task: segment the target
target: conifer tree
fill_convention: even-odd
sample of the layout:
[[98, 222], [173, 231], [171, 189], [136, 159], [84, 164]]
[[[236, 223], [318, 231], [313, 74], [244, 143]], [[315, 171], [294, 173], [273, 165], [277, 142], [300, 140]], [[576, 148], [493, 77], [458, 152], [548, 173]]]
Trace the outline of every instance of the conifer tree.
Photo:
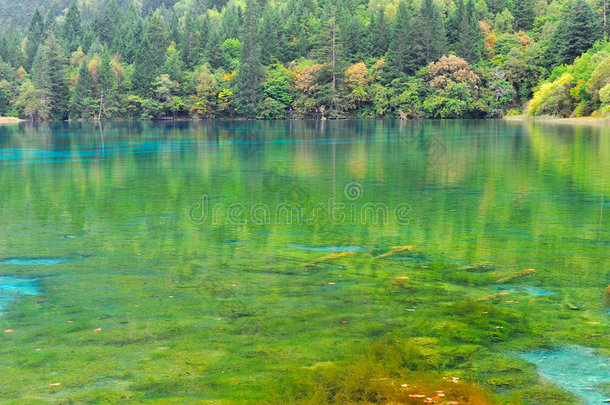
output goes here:
[[41, 92], [41, 97], [47, 102], [49, 107], [50, 117], [55, 120], [63, 120], [68, 118], [69, 91], [66, 71], [68, 63], [63, 50], [57, 41], [53, 32], [50, 32], [47, 39], [37, 54], [33, 69], [34, 83]]
[[416, 48], [415, 56], [416, 60], [415, 62], [418, 67], [424, 66], [431, 62], [436, 61], [446, 52], [445, 35], [441, 11], [435, 0], [423, 0], [421, 4], [414, 32], [414, 37]]
[[241, 39], [241, 64], [236, 79], [236, 91], [235, 98], [238, 112], [247, 117], [254, 117], [257, 108], [262, 98], [262, 91], [261, 84], [264, 74], [260, 60], [260, 50], [257, 38], [257, 5], [255, 0], [247, 0], [244, 20], [243, 33]]
[[201, 46], [201, 37], [200, 28], [197, 20], [197, 16], [193, 8], [190, 8], [186, 13], [185, 18], [183, 35], [181, 37], [180, 48], [183, 60], [187, 68], [192, 69], [198, 62], [202, 52]]
[[162, 73], [169, 75], [170, 79], [174, 81], [181, 82], [184, 80], [184, 75], [183, 71], [184, 69], [181, 54], [180, 56], [180, 51], [176, 49], [175, 43], [172, 42], [167, 49], [165, 57], [165, 62], [163, 66]]
[[140, 94], [146, 97], [151, 97], [153, 93], [152, 89], [152, 85], [159, 73], [161, 66], [160, 61], [165, 61], [166, 39], [166, 33], [165, 28], [158, 13], [151, 13], [147, 18], [146, 25], [138, 51], [135, 62], [135, 71], [133, 77], [133, 84]]
[[206, 59], [210, 65], [213, 69], [217, 69], [225, 65], [225, 61], [224, 54], [222, 48], [222, 41], [219, 32], [219, 28], [211, 27], [210, 29], [208, 41], [205, 52]]
[[110, 54], [106, 48], [103, 54], [98, 76], [98, 111], [97, 116], [98, 120], [112, 116], [117, 104], [116, 83], [112, 69]]
[[279, 59], [281, 54], [281, 50], [280, 40], [283, 34], [283, 28], [277, 8], [268, 2], [263, 12], [259, 33], [259, 38], [261, 46], [261, 60], [266, 66], [272, 63], [274, 59]]
[[535, 17], [535, 5], [534, 0], [513, 0], [513, 5], [512, 14], [515, 18], [517, 29], [522, 30], [528, 30], [532, 28]]
[[70, 100], [70, 117], [77, 119], [82, 118], [86, 119], [91, 117], [93, 113], [91, 109], [93, 101], [93, 80], [89, 70], [87, 61], [83, 61], [79, 70], [79, 75], [75, 86], [72, 92], [72, 96]]
[[585, 0], [570, 0], [563, 9], [560, 20], [551, 39], [547, 54], [547, 60], [552, 61], [554, 65], [565, 63], [572, 63], [575, 58], [585, 52], [592, 46], [594, 42], [602, 38], [602, 31], [600, 23], [596, 14], [589, 2]]
[[390, 41], [390, 29], [384, 11], [381, 10], [372, 16], [369, 33], [369, 54], [374, 57], [382, 57], [386, 52], [388, 48], [388, 44]]
[[43, 18], [39, 10], [36, 9], [31, 21], [27, 35], [27, 41], [25, 51], [27, 59], [27, 68], [30, 68], [33, 64], [38, 51], [39, 46], [42, 40], [45, 29]]
[[70, 6], [66, 15], [64, 24], [61, 29], [61, 37], [64, 50], [69, 54], [77, 50], [80, 45], [81, 36], [82, 36], [81, 16], [77, 4], [73, 1]]
[[415, 51], [413, 44], [413, 25], [412, 16], [405, 1], [401, 1], [397, 11], [392, 34], [392, 39], [389, 51], [390, 56], [389, 60], [390, 66], [390, 73], [392, 77], [398, 77], [412, 73], [414, 71]]
[[475, 7], [473, 0], [468, 0], [468, 3], [464, 4], [463, 0], [457, 0], [455, 3], [455, 8], [447, 20], [447, 36], [450, 47], [458, 56], [466, 59], [469, 63], [474, 64], [480, 60], [484, 42], [483, 34], [479, 26], [478, 17], [478, 13]]

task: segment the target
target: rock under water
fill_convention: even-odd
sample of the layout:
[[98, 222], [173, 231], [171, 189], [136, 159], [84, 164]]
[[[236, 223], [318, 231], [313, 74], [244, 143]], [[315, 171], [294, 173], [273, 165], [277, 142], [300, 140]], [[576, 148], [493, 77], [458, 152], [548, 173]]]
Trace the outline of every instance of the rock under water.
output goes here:
[[537, 365], [538, 373], [546, 379], [583, 398], [586, 404], [601, 404], [607, 399], [604, 395], [601, 384], [610, 382], [610, 362], [608, 357], [599, 354], [591, 348], [578, 346], [567, 346], [552, 350], [542, 350], [517, 354], [522, 358]]
[[556, 295], [555, 292], [538, 287], [530, 286], [514, 285], [504, 284], [500, 284], [494, 287], [498, 291], [513, 293], [527, 293], [533, 295], [543, 296], [547, 296]]
[[10, 304], [21, 295], [34, 295], [38, 294], [37, 279], [12, 277], [6, 276], [0, 276], [0, 316]]

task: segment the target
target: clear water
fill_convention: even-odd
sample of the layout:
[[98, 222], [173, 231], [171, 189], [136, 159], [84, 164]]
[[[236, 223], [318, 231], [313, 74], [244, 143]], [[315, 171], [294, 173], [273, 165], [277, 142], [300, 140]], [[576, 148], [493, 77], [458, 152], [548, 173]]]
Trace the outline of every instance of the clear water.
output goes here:
[[[0, 327], [19, 331], [4, 337], [0, 351], [0, 390], [5, 398], [59, 398], [66, 400], [112, 402], [105, 394], [140, 401], [163, 398], [252, 401], [268, 397], [278, 378], [322, 364], [344, 361], [350, 352], [388, 336], [407, 342], [429, 342], [431, 364], [444, 374], [476, 380], [493, 391], [521, 395], [532, 387], [517, 377], [526, 367], [497, 376], [497, 354], [571, 342], [608, 351], [607, 312], [602, 305], [603, 291], [610, 281], [610, 129], [602, 126], [575, 126], [499, 121], [391, 121], [284, 122], [120, 123], [0, 126], [0, 259], [0, 276], [40, 277], [41, 295], [23, 298], [0, 321]], [[508, 297], [462, 308], [453, 313], [454, 304], [499, 293], [510, 292]], [[530, 267], [537, 272], [499, 287], [494, 281]], [[483, 273], [460, 272], [458, 267], [488, 261], [494, 269]], [[381, 258], [385, 253], [406, 245], [414, 247]], [[472, 318], [489, 312], [491, 319]]]
[[0, 260], [0, 264], [18, 265], [37, 266], [46, 266], [53, 265], [65, 262], [70, 259], [48, 258], [12, 258], [8, 259]]
[[572, 347], [561, 347], [554, 350], [541, 350], [519, 355], [526, 360], [535, 363], [543, 377], [576, 393], [585, 400], [587, 404], [602, 404], [607, 398], [599, 385], [603, 383], [610, 383], [610, 363], [607, 357], [602, 356], [588, 348], [576, 346]]
[[38, 294], [37, 280], [33, 279], [12, 277], [0, 276], [0, 315], [3, 314], [7, 307], [21, 295], [34, 295]]

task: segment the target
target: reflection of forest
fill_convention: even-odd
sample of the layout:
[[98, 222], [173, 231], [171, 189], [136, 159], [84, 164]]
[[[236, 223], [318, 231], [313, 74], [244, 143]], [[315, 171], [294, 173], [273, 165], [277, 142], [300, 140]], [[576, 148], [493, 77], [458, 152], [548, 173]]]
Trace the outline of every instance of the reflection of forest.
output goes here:
[[[610, 141], [604, 128], [493, 121], [349, 121], [333, 122], [288, 121], [282, 122], [106, 123], [102, 131], [91, 124], [24, 124], [0, 127], [0, 215], [14, 241], [38, 245], [41, 231], [25, 233], [22, 229], [55, 229], [64, 234], [99, 233], [100, 237], [88, 249], [140, 251], [146, 245], [169, 254], [195, 252], [203, 246], [238, 239], [257, 244], [263, 253], [280, 249], [288, 243], [386, 245], [409, 242], [434, 255], [470, 261], [494, 261], [509, 265], [558, 269], [576, 269], [560, 276], [560, 283], [579, 283], [585, 271], [593, 277], [602, 274], [601, 263], [608, 259], [607, 245], [610, 237], [604, 217], [610, 187], [605, 174], [610, 172]], [[413, 209], [413, 220], [407, 225], [332, 226], [322, 223], [307, 227], [279, 225], [253, 226], [194, 226], [185, 219], [186, 208], [206, 194], [213, 201], [274, 204], [296, 201], [306, 206], [325, 201], [334, 194], [344, 203], [343, 186], [352, 180], [362, 183], [365, 193], [356, 203], [408, 203]], [[150, 220], [155, 215], [174, 216], [164, 224]]]

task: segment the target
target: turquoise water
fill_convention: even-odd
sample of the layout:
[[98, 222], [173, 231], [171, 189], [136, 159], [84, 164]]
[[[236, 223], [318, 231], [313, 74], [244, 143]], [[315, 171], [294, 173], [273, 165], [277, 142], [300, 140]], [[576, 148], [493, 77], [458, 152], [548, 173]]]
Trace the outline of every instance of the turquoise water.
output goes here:
[[[546, 372], [536, 356], [519, 363], [505, 353], [530, 353], [577, 344], [607, 358], [610, 349], [603, 293], [610, 280], [610, 218], [610, 129], [604, 127], [493, 121], [414, 121], [130, 123], [32, 125], [0, 126], [0, 276], [16, 285], [36, 277], [36, 296], [28, 295], [25, 283], [19, 300], [6, 301], [0, 327], [16, 332], [0, 335], [0, 393], [7, 399], [81, 402], [214, 401], [222, 404], [307, 399], [307, 392], [348, 385], [346, 381], [310, 386], [312, 382], [340, 376], [358, 356], [384, 344], [390, 354], [404, 351], [418, 360], [384, 361], [365, 367], [375, 375], [358, 377], [367, 381], [391, 378], [396, 388], [408, 380], [408, 372], [419, 370], [443, 381], [472, 381], [512, 403], [572, 403], [583, 391]], [[557, 384], [550, 388], [538, 380], [534, 363], [540, 363], [539, 372]], [[499, 283], [525, 269], [536, 272]]]
[[607, 357], [602, 356], [588, 348], [580, 347], [561, 347], [555, 350], [544, 350], [521, 354], [521, 357], [528, 361], [535, 363], [539, 369], [542, 376], [550, 381], [557, 383], [584, 398], [587, 404], [601, 404], [608, 398], [603, 392], [601, 384], [610, 382], [610, 363]]
[[38, 294], [37, 280], [34, 279], [0, 276], [0, 315], [3, 314], [7, 307], [13, 303], [21, 295], [34, 295]]

